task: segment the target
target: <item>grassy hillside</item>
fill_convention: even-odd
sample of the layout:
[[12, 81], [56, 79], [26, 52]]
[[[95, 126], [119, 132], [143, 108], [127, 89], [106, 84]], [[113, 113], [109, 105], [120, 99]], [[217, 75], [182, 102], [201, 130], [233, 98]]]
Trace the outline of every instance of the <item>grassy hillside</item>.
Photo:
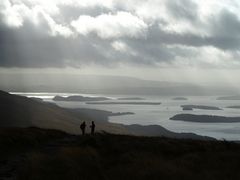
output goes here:
[[[74, 114], [72, 110], [62, 108], [54, 104], [49, 103], [41, 102], [37, 100], [21, 96], [14, 95], [1, 91], [0, 92], [0, 110], [1, 118], [0, 127], [26, 127], [35, 126], [43, 128], [59, 129], [65, 131], [69, 133], [79, 134], [80, 132], [79, 126], [82, 121], [86, 121], [89, 125], [92, 120], [97, 120], [98, 122], [97, 126], [97, 130], [103, 130], [111, 132], [121, 133], [125, 133], [128, 131], [124, 127], [116, 124], [111, 124], [106, 121], [101, 121], [102, 117], [100, 116], [98, 117], [101, 120], [95, 119], [82, 111], [76, 111]], [[100, 115], [107, 117], [103, 110]]]
[[58, 180], [65, 179], [69, 180], [84, 179], [90, 180], [101, 179], [105, 180], [160, 179], [210, 180], [219, 179], [235, 180], [240, 178], [239, 166], [240, 160], [240, 145], [235, 143], [222, 141], [181, 140], [157, 137], [139, 137], [108, 134], [97, 134], [94, 136], [78, 136], [70, 135], [60, 131], [52, 130], [46, 130], [35, 128], [20, 129], [19, 127], [12, 129], [1, 129], [0, 138], [1, 157], [0, 162], [0, 179], [4, 179], [7, 176], [22, 180]]
[[61, 129], [61, 127], [65, 127], [67, 131], [67, 129], [74, 129], [74, 123], [77, 119], [72, 116], [70, 116], [68, 112], [64, 111], [60, 108], [52, 104], [43, 103], [29, 98], [15, 95], [12, 95], [2, 91], [0, 91], [0, 104], [1, 122], [0, 126], [4, 127], [8, 127], [15, 126], [19, 127], [36, 126], [50, 128], [57, 128]]

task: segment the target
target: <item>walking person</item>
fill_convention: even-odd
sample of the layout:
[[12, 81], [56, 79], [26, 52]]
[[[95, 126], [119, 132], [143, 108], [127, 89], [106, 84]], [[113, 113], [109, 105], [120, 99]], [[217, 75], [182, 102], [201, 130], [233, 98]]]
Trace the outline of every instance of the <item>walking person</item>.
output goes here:
[[95, 129], [95, 124], [93, 120], [92, 123], [90, 126], [91, 130], [91, 134], [94, 135]]
[[85, 135], [85, 131], [86, 125], [85, 120], [80, 126], [81, 132], [82, 130], [82, 135]]

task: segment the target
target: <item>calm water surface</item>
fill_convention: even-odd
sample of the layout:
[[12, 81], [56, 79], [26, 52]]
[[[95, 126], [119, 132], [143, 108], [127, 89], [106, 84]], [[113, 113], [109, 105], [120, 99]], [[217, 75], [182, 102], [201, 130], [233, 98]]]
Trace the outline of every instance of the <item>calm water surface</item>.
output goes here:
[[[135, 124], [148, 125], [155, 124], [160, 125], [172, 131], [179, 132], [192, 132], [201, 135], [211, 136], [219, 139], [236, 140], [240, 140], [240, 123], [196, 123], [192, 122], [174, 121], [168, 119], [176, 114], [185, 113], [210, 115], [233, 116], [240, 116], [240, 109], [234, 109], [226, 108], [226, 106], [236, 105], [240, 105], [240, 101], [236, 100], [235, 101], [231, 100], [228, 101], [224, 100], [216, 100], [217, 97], [211, 96], [192, 96], [188, 97], [187, 96], [188, 100], [172, 100], [173, 97], [150, 96], [146, 96], [145, 99], [140, 101], [157, 102], [161, 102], [161, 105], [94, 105], [86, 104], [83, 102], [57, 102], [58, 105], [62, 107], [73, 108], [88, 108], [95, 109], [106, 110], [114, 112], [134, 112], [134, 115], [116, 116], [109, 118], [110, 122], [128, 124]], [[36, 97], [44, 99], [44, 101], [48, 101], [52, 102], [52, 98], [56, 95], [66, 96], [75, 95], [91, 96], [93, 97], [98, 96], [102, 96], [112, 98], [112, 101], [117, 101], [117, 98], [122, 97], [128, 97], [125, 95], [121, 95], [111, 96], [100, 94], [82, 94], [60, 93], [20, 93], [13, 93], [29, 97]], [[181, 105], [187, 105], [185, 104], [199, 105], [216, 106], [224, 110], [204, 110], [182, 111]], [[135, 99], [130, 101], [136, 101]]]

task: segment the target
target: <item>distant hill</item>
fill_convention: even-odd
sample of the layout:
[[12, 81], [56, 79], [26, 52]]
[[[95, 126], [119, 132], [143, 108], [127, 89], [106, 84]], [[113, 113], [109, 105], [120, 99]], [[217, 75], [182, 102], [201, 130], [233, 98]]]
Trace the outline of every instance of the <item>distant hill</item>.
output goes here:
[[240, 95], [237, 95], [233, 96], [228, 96], [218, 97], [217, 100], [240, 100]]
[[211, 138], [202, 136], [202, 137], [193, 133], [178, 133], [172, 132], [161, 126], [157, 125], [148, 125], [146, 126], [135, 124], [131, 125], [128, 125], [127, 128], [130, 132], [130, 134], [134, 135], [143, 136], [161, 136], [173, 138], [180, 139], [192, 139], [209, 140], [214, 140], [214, 138]]
[[47, 73], [42, 73], [41, 75], [36, 73], [30, 74], [20, 75], [18, 73], [14, 74], [10, 74], [12, 76], [1, 74], [0, 79], [0, 89], [11, 92], [49, 92], [74, 93], [97, 94], [106, 94], [139, 96], [146, 95], [173, 96], [209, 95], [220, 96], [230, 94], [234, 94], [238, 93], [238, 90], [230, 86], [226, 86], [225, 84], [213, 85], [201, 85], [198, 83], [194, 84], [181, 82], [162, 81], [146, 80], [132, 77], [124, 76], [97, 75], [93, 75], [54, 73], [49, 74]]
[[77, 95], [79, 96], [67, 96], [69, 97], [56, 96], [52, 99], [55, 101], [84, 101], [82, 102], [89, 101], [101, 101], [110, 100], [110, 98], [102, 97], [91, 97], [81, 96]]
[[230, 117], [220, 116], [206, 115], [202, 115], [186, 114], [178, 114], [170, 118], [171, 120], [186, 121], [191, 122], [208, 123], [233, 123], [240, 122], [240, 117]]
[[118, 100], [146, 100], [144, 98], [138, 97], [127, 97], [123, 98], [118, 98]]
[[[41, 74], [41, 76], [34, 74], [27, 77], [28, 82], [23, 85], [23, 80], [16, 76], [0, 76], [0, 89], [3, 89], [7, 91], [24, 92], [59, 92], [76, 93], [95, 94], [130, 95], [134, 96], [149, 95], [172, 95], [176, 96], [195, 95], [204, 95], [202, 88], [197, 85], [186, 83], [147, 80], [124, 76], [117, 76], [95, 75], [88, 75], [64, 74], [50, 74], [52, 75], [45, 74]], [[214, 89], [211, 91], [215, 93], [219, 90]], [[49, 81], [49, 77], [54, 80]], [[36, 78], [38, 80], [36, 83]]]
[[173, 100], [188, 100], [188, 98], [184, 97], [177, 97], [173, 98]]
[[128, 105], [159, 105], [162, 103], [158, 102], [133, 102], [129, 101], [125, 102], [119, 102], [113, 101], [115, 102], [86, 102], [86, 104], [91, 104], [104, 105], [108, 104], [109, 105], [120, 105], [118, 104], [125, 105], [123, 104]]
[[240, 109], [240, 105], [237, 105], [233, 106], [227, 106], [226, 108], [239, 109]]
[[218, 107], [212, 106], [198, 105], [182, 105], [180, 106], [184, 109], [182, 110], [191, 110], [195, 109], [208, 110], [223, 110]]

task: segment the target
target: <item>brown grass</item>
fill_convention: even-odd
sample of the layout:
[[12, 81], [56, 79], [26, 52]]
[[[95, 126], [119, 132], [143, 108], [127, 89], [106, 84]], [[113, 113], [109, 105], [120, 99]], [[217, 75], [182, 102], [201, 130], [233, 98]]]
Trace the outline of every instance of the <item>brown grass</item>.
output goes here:
[[[80, 179], [93, 180], [97, 179], [116, 180], [131, 180], [136, 179], [140, 180], [147, 179], [154, 180], [162, 179], [171, 180], [176, 179], [193, 180], [213, 180], [218, 179], [235, 180], [240, 179], [240, 173], [239, 169], [240, 159], [240, 145], [236, 143], [224, 141], [209, 141], [181, 140], [158, 137], [138, 137], [107, 134], [97, 134], [94, 136], [73, 136], [63, 133], [57, 131], [33, 129], [26, 129], [21, 131], [21, 136], [6, 140], [7, 144], [15, 144], [16, 140], [20, 140], [15, 149], [25, 147], [27, 151], [26, 155], [26, 159], [18, 170], [18, 179], [23, 180], [60, 180], [64, 179], [69, 180], [76, 180]], [[49, 142], [57, 142], [56, 146], [49, 148]], [[67, 138], [69, 141], [62, 140]]]

